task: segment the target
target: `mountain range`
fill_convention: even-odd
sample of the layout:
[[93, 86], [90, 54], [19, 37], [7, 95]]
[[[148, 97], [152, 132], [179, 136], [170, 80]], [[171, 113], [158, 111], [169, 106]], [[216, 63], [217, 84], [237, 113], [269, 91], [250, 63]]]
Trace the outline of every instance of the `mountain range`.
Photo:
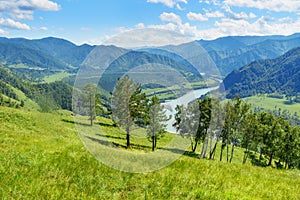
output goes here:
[[[0, 38], [0, 64], [10, 68], [14, 71], [23, 73], [25, 69], [32, 72], [33, 76], [38, 70], [41, 74], [38, 76], [44, 76], [58, 72], [65, 71], [75, 75], [78, 71], [80, 67], [87, 69], [87, 76], [92, 78], [99, 67], [97, 61], [105, 59], [107, 55], [114, 57], [117, 55], [122, 55], [109, 64], [99, 84], [105, 85], [107, 90], [111, 91], [118, 78], [138, 65], [145, 65], [153, 63], [157, 63], [170, 66], [178, 71], [190, 81], [199, 81], [203, 78], [194, 67], [198, 62], [208, 69], [199, 69], [214, 75], [219, 73], [209, 66], [212, 61], [221, 74], [226, 77], [224, 83], [229, 97], [238, 94], [242, 96], [248, 96], [256, 93], [271, 92], [278, 91], [284, 93], [290, 92], [295, 93], [299, 92], [297, 85], [295, 83], [299, 82], [298, 73], [298, 68], [299, 62], [298, 57], [300, 42], [300, 32], [289, 36], [232, 36], [220, 38], [213, 40], [200, 40], [175, 46], [167, 46], [156, 48], [146, 48], [133, 50], [120, 48], [115, 46], [94, 46], [85, 44], [78, 46], [69, 41], [63, 39], [51, 37], [31, 40], [22, 38]], [[199, 53], [192, 47], [195, 42], [199, 44], [203, 48], [203, 52]], [[202, 58], [197, 55], [209, 55]]]
[[237, 95], [244, 97], [251, 96], [260, 93], [274, 93], [276, 92], [289, 95], [297, 95], [297, 93], [300, 93], [300, 47], [298, 47], [289, 51], [283, 55], [278, 57], [274, 59], [265, 59], [256, 61], [249, 64], [245, 66], [238, 70], [235, 70], [232, 72], [223, 80], [224, 86], [227, 92], [227, 97], [231, 98]]

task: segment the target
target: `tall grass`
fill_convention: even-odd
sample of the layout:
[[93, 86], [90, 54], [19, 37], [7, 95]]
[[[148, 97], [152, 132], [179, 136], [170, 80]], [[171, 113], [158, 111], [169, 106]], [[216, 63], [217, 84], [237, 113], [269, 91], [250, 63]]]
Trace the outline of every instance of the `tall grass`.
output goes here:
[[[85, 149], [78, 136], [75, 127], [73, 118], [69, 112], [62, 112], [50, 114], [13, 109], [0, 107], [0, 199], [296, 199], [300, 199], [300, 172], [296, 170], [279, 170], [271, 168], [263, 168], [240, 164], [239, 155], [242, 151], [236, 154], [236, 163], [229, 164], [224, 162], [204, 160], [196, 158], [190, 155], [183, 155], [175, 162], [167, 167], [151, 173], [135, 174], [117, 171], [99, 162]], [[102, 126], [102, 128], [110, 128], [111, 134], [117, 134], [121, 131], [112, 126]], [[146, 140], [141, 141], [137, 139], [131, 142], [151, 146], [151, 143]], [[102, 120], [103, 124], [110, 122]], [[170, 136], [166, 136], [165, 143]], [[120, 139], [119, 143], [126, 142]], [[161, 145], [165, 144], [161, 140]]]

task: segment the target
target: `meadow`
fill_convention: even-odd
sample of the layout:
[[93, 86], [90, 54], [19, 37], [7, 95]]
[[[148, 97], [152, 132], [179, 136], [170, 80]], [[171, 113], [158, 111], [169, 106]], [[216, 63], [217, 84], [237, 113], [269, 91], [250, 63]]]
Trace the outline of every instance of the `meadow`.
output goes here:
[[267, 95], [255, 95], [257, 96], [253, 96], [245, 98], [245, 100], [246, 102], [251, 104], [253, 108], [257, 107], [266, 109], [271, 110], [279, 110], [277, 109], [281, 108], [281, 110], [286, 110], [293, 114], [296, 112], [300, 117], [300, 103], [288, 104], [284, 103], [288, 100], [285, 98], [281, 99], [268, 97]]
[[[243, 149], [237, 149], [233, 163], [220, 162], [215, 160], [198, 159], [197, 155], [187, 153], [165, 168], [149, 173], [127, 173], [113, 169], [99, 162], [85, 147], [79, 137], [72, 113], [65, 111], [58, 111], [54, 113], [42, 113], [34, 111], [29, 112], [24, 110], [0, 107], [0, 199], [285, 199], [300, 199], [300, 172], [296, 170], [280, 170], [269, 167], [265, 168], [253, 166], [249, 163], [242, 165], [241, 161], [243, 154]], [[125, 134], [114, 126], [110, 120], [101, 118], [91, 129], [96, 130], [101, 128], [113, 136], [119, 136], [112, 140], [121, 146], [125, 144]], [[129, 151], [147, 151], [151, 149], [151, 142], [132, 137], [133, 148]], [[167, 134], [163, 139], [158, 142], [159, 147], [165, 145], [174, 135]], [[90, 123], [82, 119], [82, 125]], [[136, 130], [136, 134], [140, 134], [144, 130]], [[89, 134], [94, 135], [93, 130]]]

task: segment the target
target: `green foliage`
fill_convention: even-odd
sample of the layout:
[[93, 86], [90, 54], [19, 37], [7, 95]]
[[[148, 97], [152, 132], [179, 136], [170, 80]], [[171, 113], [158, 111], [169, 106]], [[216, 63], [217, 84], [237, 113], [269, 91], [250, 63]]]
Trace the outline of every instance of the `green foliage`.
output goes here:
[[159, 140], [166, 132], [166, 126], [167, 128], [166, 122], [171, 118], [166, 115], [166, 110], [164, 110], [164, 107], [160, 104], [159, 99], [155, 96], [154, 95], [151, 99], [149, 106], [149, 112], [148, 110], [149, 116], [149, 123], [147, 127], [147, 135], [148, 139], [152, 142], [152, 150], [153, 152], [157, 145], [157, 140]]
[[252, 96], [257, 94], [261, 94], [270, 93], [268, 94], [278, 93], [291, 95], [295, 95], [300, 92], [299, 82], [300, 80], [300, 48], [296, 48], [291, 50], [285, 54], [275, 59], [263, 60], [257, 61], [250, 64], [244, 67], [239, 70], [234, 71], [225, 78], [223, 82], [225, 88], [227, 92], [227, 97], [230, 98], [240, 95], [241, 97], [245, 97]]

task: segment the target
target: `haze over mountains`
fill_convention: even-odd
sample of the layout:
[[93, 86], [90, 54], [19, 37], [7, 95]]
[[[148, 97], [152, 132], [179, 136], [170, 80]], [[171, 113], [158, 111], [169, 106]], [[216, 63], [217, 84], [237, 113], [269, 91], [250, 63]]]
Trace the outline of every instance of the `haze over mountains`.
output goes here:
[[[193, 66], [196, 63], [206, 63], [202, 66], [208, 66], [204, 71], [214, 75], [219, 72], [210, 67], [210, 62], [214, 62], [221, 75], [227, 76], [224, 81], [229, 97], [238, 94], [242, 96], [247, 96], [259, 93], [279, 91], [285, 93], [291, 92], [296, 93], [300, 91], [296, 84], [299, 80], [298, 74], [299, 68], [299, 49], [293, 49], [300, 46], [300, 32], [289, 36], [231, 36], [209, 41], [204, 40], [194, 41], [203, 47], [203, 54], [210, 55], [200, 59], [195, 52], [192, 43], [189, 43], [176, 46], [169, 46], [158, 48], [147, 48], [136, 50], [125, 49], [114, 46], [93, 46], [85, 44], [80, 46], [74, 44], [66, 40], [57, 38], [50, 37], [41, 39], [31, 40], [20, 38], [0, 38], [0, 63], [14, 71], [22, 73], [27, 69], [27, 73], [36, 73], [36, 71], [42, 71], [40, 76], [44, 76], [63, 71], [75, 74], [81, 66], [89, 69], [89, 75], [92, 75], [98, 66], [95, 60], [101, 58], [101, 52], [109, 52], [110, 55], [116, 55], [123, 54], [120, 58], [111, 63], [103, 78], [100, 80], [107, 90], [112, 90], [114, 84], [119, 76], [121, 76], [138, 65], [145, 65], [149, 63], [159, 63], [163, 65], [169, 65], [178, 71], [190, 81], [201, 81], [202, 77]], [[192, 58], [188, 61], [174, 52], [184, 52], [184, 56], [189, 56]]]
[[[34, 40], [30, 40], [21, 38], [14, 38], [10, 39], [1, 37], [0, 40], [0, 62], [7, 66], [11, 65], [24, 64], [30, 67], [38, 67], [46, 69], [59, 70], [69, 70], [79, 68], [81, 64], [95, 47], [87, 44], [78, 46], [66, 40], [52, 37]], [[236, 69], [238, 69], [256, 60], [272, 58], [275, 58], [285, 53], [293, 48], [300, 46], [300, 33], [289, 36], [231, 36], [209, 41], [203, 40], [198, 41], [207, 52], [215, 63], [222, 75], [226, 75]], [[181, 47], [178, 48], [186, 48], [186, 45]], [[190, 52], [194, 51], [190, 48]]]

